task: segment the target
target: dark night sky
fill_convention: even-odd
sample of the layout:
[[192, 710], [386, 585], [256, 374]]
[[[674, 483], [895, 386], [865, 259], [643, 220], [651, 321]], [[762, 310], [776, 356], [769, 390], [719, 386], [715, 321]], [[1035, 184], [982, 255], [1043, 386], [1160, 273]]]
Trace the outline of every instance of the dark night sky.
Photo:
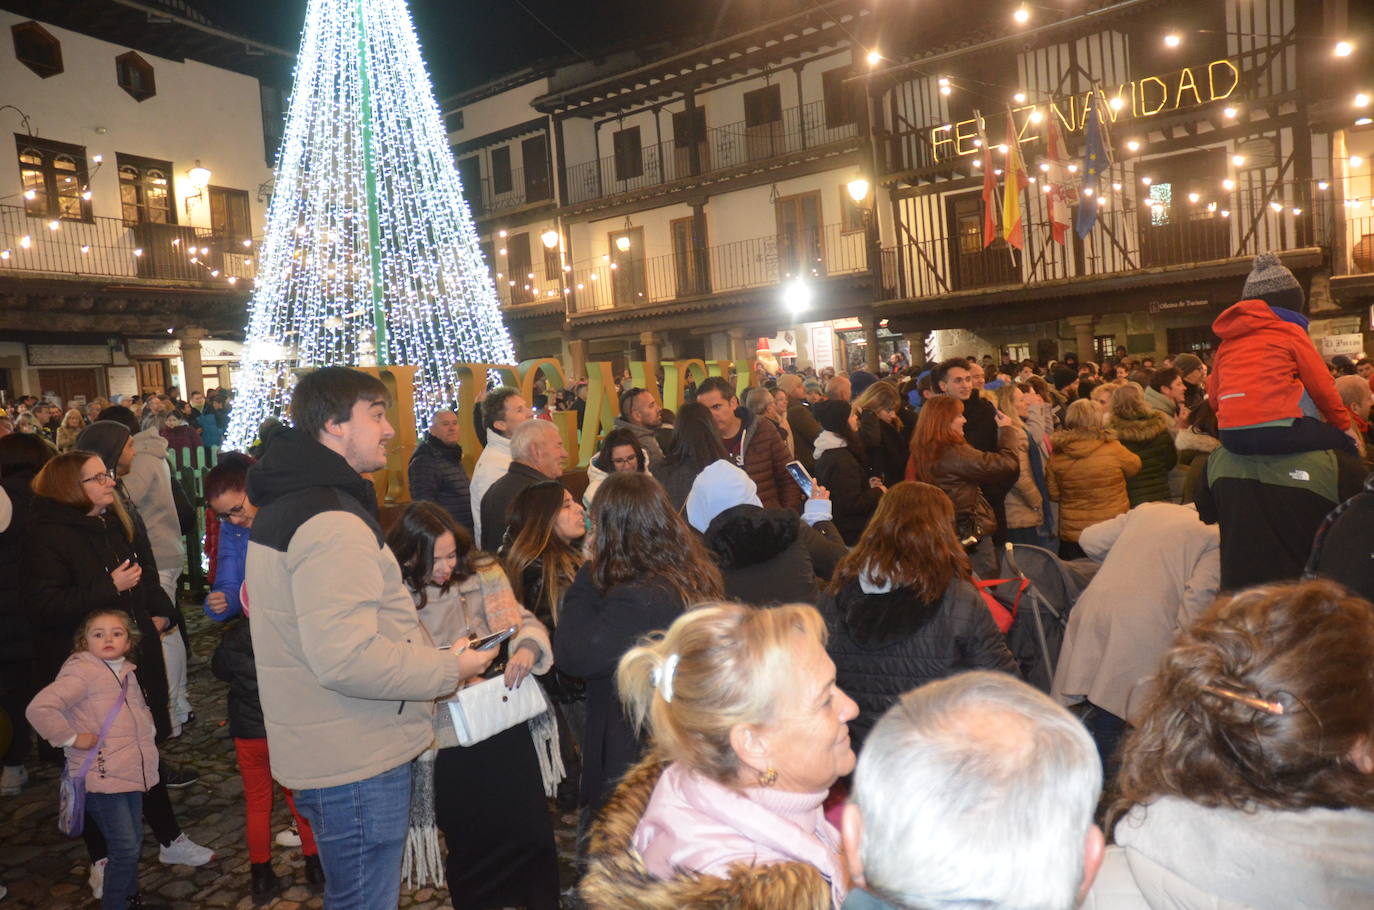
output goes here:
[[[423, 51], [440, 98], [549, 57], [569, 55], [573, 52], [531, 17], [530, 12], [588, 58], [613, 47], [645, 47], [669, 37], [703, 34], [807, 4], [811, 0], [518, 0], [409, 0]], [[215, 23], [294, 51], [298, 45], [306, 0], [187, 0]]]

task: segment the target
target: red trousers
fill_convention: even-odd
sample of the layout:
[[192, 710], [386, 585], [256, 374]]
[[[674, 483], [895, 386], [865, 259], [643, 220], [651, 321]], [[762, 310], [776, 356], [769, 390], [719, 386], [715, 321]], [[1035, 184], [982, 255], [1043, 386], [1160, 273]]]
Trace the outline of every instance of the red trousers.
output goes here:
[[[272, 837], [271, 822], [274, 783], [270, 771], [268, 742], [265, 738], [257, 739], [234, 738], [240, 774], [242, 778], [246, 805], [246, 830], [250, 863], [261, 863], [270, 861]], [[317, 855], [318, 851], [310, 825], [297, 811], [291, 791], [283, 786], [282, 790], [301, 838], [301, 846], [304, 856]]]

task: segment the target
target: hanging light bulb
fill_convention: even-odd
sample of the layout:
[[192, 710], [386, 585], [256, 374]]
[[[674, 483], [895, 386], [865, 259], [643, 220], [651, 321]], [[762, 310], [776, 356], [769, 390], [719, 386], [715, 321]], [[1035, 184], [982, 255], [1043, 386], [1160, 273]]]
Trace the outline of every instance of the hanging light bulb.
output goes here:
[[1142, 184], [1149, 187], [1152, 183], [1152, 178], [1148, 176], [1143, 176], [1140, 178]]
[[1243, 154], [1237, 153], [1232, 155], [1231, 161], [1233, 165], [1239, 167], [1244, 165], [1246, 161], [1246, 157]]
[[1235, 181], [1229, 178], [1227, 178], [1222, 181], [1222, 185], [1225, 190], [1230, 191], [1234, 190], [1235, 186]]
[[1127, 141], [1126, 146], [1129, 151], [1134, 152], [1138, 151], [1140, 148], [1140, 141], [1133, 139]]
[[1017, 91], [1013, 96], [1013, 101], [1018, 104], [1023, 104], [1026, 100], [1026, 93]]
[[1176, 33], [1168, 33], [1163, 39], [1166, 46], [1170, 48], [1176, 48], [1180, 46], [1182, 40], [1180, 35]]
[[1341, 40], [1336, 43], [1333, 49], [1333, 55], [1341, 58], [1350, 56], [1354, 49], [1352, 43], [1346, 40]]
[[548, 229], [541, 234], [541, 241], [546, 249], [553, 249], [558, 246], [560, 238], [558, 232], [553, 229]]
[[876, 67], [882, 60], [882, 55], [876, 48], [869, 51], [866, 57], [866, 61], [870, 67]]
[[1276, 201], [1270, 203], [1271, 209], [1276, 212], [1281, 212], [1283, 208], [1283, 203]]
[[1013, 18], [1016, 23], [1024, 25], [1029, 22], [1031, 15], [1029, 7], [1023, 4], [1017, 7], [1013, 14]]
[[617, 249], [622, 252], [627, 252], [630, 250], [632, 243], [631, 238], [627, 234], [622, 234], [616, 238], [615, 243]]
[[20, 239], [20, 246], [25, 249], [31, 248], [32, 243], [32, 239], [30, 235], [23, 235]]

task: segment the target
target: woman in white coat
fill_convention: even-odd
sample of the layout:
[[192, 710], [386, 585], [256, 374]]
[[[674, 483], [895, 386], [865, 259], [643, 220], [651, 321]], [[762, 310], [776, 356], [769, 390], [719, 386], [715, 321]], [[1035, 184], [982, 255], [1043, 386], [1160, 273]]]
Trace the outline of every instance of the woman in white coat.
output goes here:
[[1073, 607], [1051, 693], [1064, 705], [1090, 702], [1083, 716], [1106, 764], [1124, 733], [1126, 723], [1138, 723], [1151, 678], [1180, 630], [1190, 625], [1216, 597], [1219, 583], [1219, 533], [1217, 527], [1201, 523], [1193, 507], [1153, 501], [1083, 530], [1079, 543], [1090, 557], [1102, 565]]

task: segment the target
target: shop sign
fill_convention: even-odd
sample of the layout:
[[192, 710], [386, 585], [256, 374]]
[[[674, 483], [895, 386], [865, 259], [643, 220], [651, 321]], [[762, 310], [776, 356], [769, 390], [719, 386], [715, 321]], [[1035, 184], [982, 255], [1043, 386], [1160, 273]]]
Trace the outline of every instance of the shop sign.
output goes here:
[[1362, 335], [1358, 333], [1351, 334], [1338, 334], [1323, 336], [1317, 340], [1318, 347], [1324, 359], [1328, 360], [1338, 355], [1355, 356], [1360, 354], [1363, 349], [1364, 340]]
[[179, 357], [181, 353], [180, 342], [174, 338], [162, 339], [127, 339], [126, 346], [128, 355], [132, 357]]
[[[1012, 116], [1019, 144], [1039, 139], [1038, 125], [1056, 117], [1065, 133], [1081, 132], [1086, 124], [1089, 110], [1095, 107], [1109, 126], [1121, 120], [1144, 119], [1229, 98], [1239, 88], [1240, 68], [1229, 59], [1220, 59], [1161, 75], [1150, 75], [1111, 87], [1098, 87], [1079, 94], [1056, 97], [1048, 102], [1010, 107], [1008, 116]], [[981, 153], [978, 118], [937, 126], [930, 130], [930, 144], [936, 161]], [[1005, 136], [1007, 131], [1004, 115], [996, 114], [983, 117], [984, 133], [989, 136]], [[1097, 103], [1090, 104], [1095, 94]]]
[[111, 354], [108, 345], [63, 345], [29, 344], [26, 351], [28, 364], [33, 367], [50, 366], [104, 365], [111, 363]]
[[1189, 300], [1151, 301], [1148, 305], [1148, 312], [1152, 314], [1184, 309], [1204, 307], [1210, 304], [1209, 299], [1190, 299]]

